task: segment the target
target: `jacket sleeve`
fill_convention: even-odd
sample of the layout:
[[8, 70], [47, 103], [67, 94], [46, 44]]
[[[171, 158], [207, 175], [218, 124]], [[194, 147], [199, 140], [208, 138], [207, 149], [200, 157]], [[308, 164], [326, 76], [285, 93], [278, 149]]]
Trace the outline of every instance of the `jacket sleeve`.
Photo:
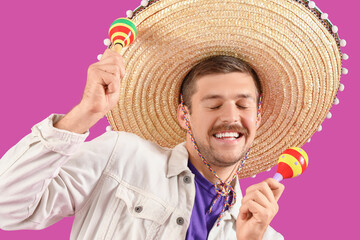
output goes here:
[[0, 228], [6, 230], [29, 229], [42, 229], [58, 221], [64, 217], [74, 215], [84, 204], [97, 183], [111, 155], [117, 139], [117, 132], [109, 132], [90, 142], [84, 142], [89, 133], [78, 134], [54, 128], [53, 123], [59, 120], [62, 116], [58, 115], [51, 116], [34, 126], [31, 133], [25, 137], [5, 154], [0, 161]]
[[284, 240], [284, 238], [281, 234], [276, 231], [270, 226], [267, 227], [269, 228], [267, 228], [263, 237], [263, 240]]

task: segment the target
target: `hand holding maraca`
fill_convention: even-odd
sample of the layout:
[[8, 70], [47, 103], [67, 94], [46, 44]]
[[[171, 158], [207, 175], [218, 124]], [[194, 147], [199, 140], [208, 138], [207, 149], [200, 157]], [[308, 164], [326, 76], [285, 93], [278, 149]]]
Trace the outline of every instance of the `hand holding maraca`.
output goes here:
[[112, 41], [112, 46], [115, 51], [108, 49], [106, 50], [99, 61], [89, 66], [87, 76], [87, 80], [82, 99], [79, 104], [72, 109], [65, 117], [55, 124], [56, 128], [62, 129], [78, 133], [84, 133], [103, 117], [110, 110], [117, 104], [119, 96], [120, 83], [125, 74], [124, 60], [120, 54], [119, 54], [122, 47], [129, 45], [136, 38], [136, 29], [134, 24], [128, 19], [118, 19], [114, 21], [109, 30], [109, 35]]
[[264, 233], [272, 220], [277, 213], [279, 208], [278, 203], [277, 203], [285, 188], [283, 184], [279, 183], [282, 179], [295, 177], [301, 174], [306, 168], [308, 164], [308, 157], [305, 151], [300, 148], [289, 148], [283, 152], [279, 159], [277, 171], [274, 178], [270, 178], [260, 183], [253, 185], [246, 189], [246, 193], [242, 200], [242, 201], [237, 222], [237, 239], [262, 239]]
[[241, 205], [238, 216], [236, 224], [237, 240], [245, 239], [243, 240], [252, 239], [262, 239], [265, 232], [270, 223], [277, 213], [279, 209], [278, 201], [282, 194], [284, 190], [284, 185], [275, 180], [271, 178], [269, 178], [257, 184], [251, 186], [246, 189], [246, 193], [241, 201]]
[[106, 50], [99, 62], [93, 64], [89, 67], [88, 74], [88, 80], [85, 89], [82, 101], [88, 110], [93, 113], [97, 114], [102, 117], [115, 106], [119, 98], [120, 80], [124, 77], [125, 73], [124, 60], [119, 54], [122, 48], [129, 45], [135, 40], [136, 34], [136, 28], [134, 24], [130, 19], [122, 18], [117, 18], [111, 25], [109, 29], [109, 35], [114, 51]]
[[88, 78], [84, 92], [84, 94], [80, 104], [85, 110], [93, 115], [97, 119], [101, 118], [116, 105], [119, 97], [120, 81], [124, 77], [125, 73], [124, 61], [121, 55], [119, 54], [122, 48], [129, 45], [134, 41], [137, 34], [135, 24], [130, 19], [122, 18], [117, 18], [111, 25], [109, 29], [109, 35], [114, 51], [107, 49], [104, 53], [99, 62], [90, 65], [88, 72]]

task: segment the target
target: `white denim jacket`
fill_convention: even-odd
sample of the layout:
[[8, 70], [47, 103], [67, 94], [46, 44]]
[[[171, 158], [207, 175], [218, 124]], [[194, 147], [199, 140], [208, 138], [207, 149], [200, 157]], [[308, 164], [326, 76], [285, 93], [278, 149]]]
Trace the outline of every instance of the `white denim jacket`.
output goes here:
[[[58, 221], [64, 217], [75, 215], [71, 236], [72, 239], [185, 239], [195, 198], [194, 176], [187, 166], [188, 154], [184, 144], [180, 144], [173, 149], [162, 148], [133, 134], [122, 132], [108, 132], [89, 142], [84, 142], [88, 134], [77, 134], [54, 128], [52, 124], [60, 119], [62, 115], [52, 115], [32, 128], [32, 133], [25, 137], [5, 154], [0, 161], [0, 228], [5, 230], [28, 229], [42, 229]], [[236, 239], [236, 222], [241, 202], [241, 191], [237, 180], [236, 190], [239, 197], [235, 205], [226, 211], [219, 227], [214, 226], [211, 230], [208, 239]], [[283, 237], [269, 226], [263, 239], [283, 239]]]

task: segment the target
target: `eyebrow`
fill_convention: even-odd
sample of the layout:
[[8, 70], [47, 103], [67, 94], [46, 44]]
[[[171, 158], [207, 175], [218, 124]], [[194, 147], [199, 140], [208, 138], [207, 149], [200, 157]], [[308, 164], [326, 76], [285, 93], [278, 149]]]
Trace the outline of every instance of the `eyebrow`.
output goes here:
[[[223, 99], [225, 98], [221, 95], [214, 94], [210, 94], [205, 96], [201, 99], [201, 102], [208, 100], [217, 99]], [[254, 101], [256, 100], [249, 94], [237, 94], [235, 98], [237, 99], [241, 98], [250, 99]]]

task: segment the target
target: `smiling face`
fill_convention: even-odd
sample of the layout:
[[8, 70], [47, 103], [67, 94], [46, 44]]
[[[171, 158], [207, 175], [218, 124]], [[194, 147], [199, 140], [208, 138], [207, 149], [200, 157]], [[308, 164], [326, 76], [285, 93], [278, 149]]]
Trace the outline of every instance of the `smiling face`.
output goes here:
[[[233, 165], [241, 160], [245, 155], [254, 140], [257, 127], [260, 121], [260, 115], [257, 119], [257, 90], [252, 76], [247, 73], [236, 72], [205, 75], [196, 80], [196, 91], [191, 98], [191, 115], [188, 108], [185, 107], [187, 112], [186, 116], [189, 121], [191, 129], [196, 143], [201, 153], [211, 165], [219, 167], [227, 167]], [[191, 156], [197, 155], [194, 148], [189, 140], [188, 136], [186, 146]], [[180, 113], [179, 120], [182, 126], [185, 127], [183, 118]]]

